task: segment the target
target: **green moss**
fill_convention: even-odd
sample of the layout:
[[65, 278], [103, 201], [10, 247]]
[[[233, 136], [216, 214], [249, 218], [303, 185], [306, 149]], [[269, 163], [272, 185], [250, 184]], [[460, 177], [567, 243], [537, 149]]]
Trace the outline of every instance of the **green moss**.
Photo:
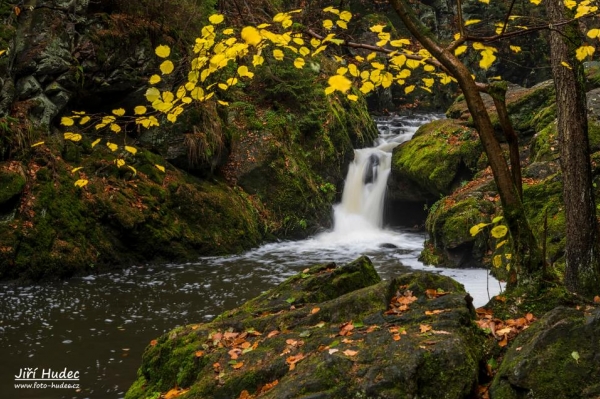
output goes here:
[[[546, 259], [552, 264], [560, 269], [564, 261], [565, 235], [564, 236], [565, 223], [564, 206], [562, 200], [562, 184], [558, 177], [554, 176], [533, 185], [529, 185], [525, 184], [523, 188], [524, 204], [525, 210], [535, 235], [540, 239], [545, 235], [547, 247]], [[544, 225], [546, 217], [548, 229], [544, 233]]]
[[0, 169], [0, 207], [8, 201], [21, 193], [24, 187], [26, 182], [25, 177], [18, 173], [9, 171], [4, 169]]
[[488, 249], [486, 234], [479, 234], [474, 237], [469, 232], [471, 227], [480, 223], [489, 223], [491, 215], [495, 213], [495, 206], [489, 201], [473, 197], [469, 197], [454, 203], [453, 201], [443, 202], [429, 213], [426, 222], [426, 227], [430, 234], [429, 248], [423, 255], [436, 262], [450, 267], [459, 266], [464, 262], [470, 261], [469, 257], [457, 259], [452, 255], [452, 250], [464, 248], [465, 245], [469, 246], [468, 252], [473, 259], [481, 261]]
[[392, 173], [397, 176], [409, 178], [436, 196], [448, 194], [464, 179], [469, 179], [472, 175], [481, 152], [481, 147], [475, 131], [460, 124], [453, 120], [437, 120], [422, 126], [415, 134], [413, 139], [399, 147], [394, 151], [392, 163]]

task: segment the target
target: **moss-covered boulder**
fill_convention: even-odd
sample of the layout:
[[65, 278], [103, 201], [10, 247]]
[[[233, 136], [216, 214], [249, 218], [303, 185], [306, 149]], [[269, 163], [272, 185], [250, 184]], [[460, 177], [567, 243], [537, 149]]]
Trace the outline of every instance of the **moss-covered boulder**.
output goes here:
[[21, 194], [26, 184], [26, 180], [23, 169], [19, 163], [12, 163], [0, 164], [0, 213], [2, 213], [3, 208], [9, 209], [7, 202], [8, 202]]
[[[10, 219], [0, 224], [0, 279], [65, 277], [127, 265], [131, 263], [164, 260], [192, 260], [203, 254], [224, 254], [241, 251], [258, 245], [266, 236], [268, 220], [259, 201], [251, 197], [238, 188], [233, 188], [217, 180], [203, 181], [171, 167], [160, 157], [147, 151], [140, 151], [134, 156], [128, 156], [127, 163], [136, 170], [115, 166], [116, 155], [107, 148], [97, 148], [91, 153], [86, 138], [80, 147], [53, 137], [42, 147], [36, 147], [27, 168], [31, 170], [18, 203], [9, 200], [2, 212], [12, 214]], [[59, 155], [68, 151], [86, 153], [76, 162], [69, 162]], [[89, 181], [82, 189], [73, 184], [78, 178]], [[164, 174], [155, 165], [166, 165]], [[22, 164], [15, 162], [13, 168], [26, 168]]]
[[137, 379], [125, 397], [130, 399], [152, 397], [178, 387], [183, 398], [241, 398], [259, 394], [266, 398], [346, 398], [350, 397], [407, 398], [438, 398], [442, 391], [446, 398], [463, 398], [473, 394], [478, 382], [479, 364], [482, 357], [483, 336], [471, 321], [472, 308], [461, 285], [446, 277], [422, 272], [408, 273], [389, 281], [381, 282], [368, 258], [363, 257], [341, 268], [334, 264], [316, 265], [237, 309], [224, 313], [211, 323], [184, 326], [176, 329], [152, 342], [145, 351]]
[[482, 149], [476, 132], [458, 121], [449, 119], [444, 119], [431, 122], [420, 127], [411, 140], [395, 148], [393, 154], [388, 197], [393, 200], [402, 201], [416, 201], [437, 200], [442, 195], [447, 195], [460, 185], [464, 181], [468, 181], [473, 177]]
[[490, 388], [491, 397], [498, 399], [538, 398], [593, 399], [600, 397], [600, 329], [600, 310], [596, 309], [588, 313], [584, 311], [570, 308], [559, 307], [547, 313], [538, 321], [518, 336], [506, 354]]
[[489, 192], [474, 191], [460, 198], [446, 198], [439, 201], [432, 207], [426, 221], [426, 228], [430, 233], [420, 259], [427, 264], [442, 265], [448, 267], [480, 267], [483, 260], [489, 248], [488, 239], [484, 233], [473, 236], [469, 233], [470, 228], [480, 223], [489, 223], [496, 209]]

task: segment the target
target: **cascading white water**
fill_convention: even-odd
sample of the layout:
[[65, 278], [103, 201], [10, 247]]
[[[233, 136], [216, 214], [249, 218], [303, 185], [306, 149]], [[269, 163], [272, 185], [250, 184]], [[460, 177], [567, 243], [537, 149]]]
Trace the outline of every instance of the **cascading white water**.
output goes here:
[[334, 226], [333, 233], [347, 235], [356, 232], [379, 230], [383, 227], [383, 215], [385, 194], [387, 186], [387, 180], [391, 170], [391, 161], [393, 148], [410, 139], [417, 129], [424, 121], [438, 118], [434, 116], [429, 116], [425, 118], [421, 118], [397, 117], [390, 122], [389, 118], [377, 124], [380, 134], [373, 147], [355, 150], [355, 157], [349, 168], [344, 187], [341, 204], [334, 206]]

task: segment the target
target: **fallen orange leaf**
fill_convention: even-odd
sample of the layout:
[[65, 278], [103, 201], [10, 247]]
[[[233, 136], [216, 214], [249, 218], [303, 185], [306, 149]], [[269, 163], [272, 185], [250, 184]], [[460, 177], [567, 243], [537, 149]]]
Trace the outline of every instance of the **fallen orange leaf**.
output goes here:
[[270, 332], [267, 336], [267, 338], [271, 338], [279, 334], [279, 331], [278, 330], [274, 330]]
[[508, 342], [508, 336], [506, 335], [504, 335], [503, 339], [497, 344], [501, 347], [502, 347], [506, 346]]
[[420, 332], [423, 333], [430, 331], [432, 328], [432, 326], [428, 325], [421, 324], [420, 327]]
[[402, 337], [398, 334], [394, 334], [393, 336], [393, 340], [395, 341], [399, 341], [401, 338]]
[[343, 353], [348, 356], [354, 356], [359, 352], [357, 351], [352, 350], [348, 349], [343, 352]]
[[245, 363], [241, 362], [239, 362], [231, 366], [235, 369], [240, 369], [243, 365]]
[[311, 310], [311, 314], [315, 314], [320, 311], [320, 308], [316, 307]]
[[150, 345], [153, 346], [157, 345], [158, 341], [155, 339], [150, 341]]
[[600, 296], [595, 296], [594, 299], [594, 303], [600, 303]]
[[204, 355], [204, 351], [198, 350], [200, 351], [196, 351], [195, 354], [196, 357], [202, 357]]
[[164, 394], [163, 398], [166, 399], [172, 399], [184, 394], [190, 390], [188, 389], [173, 388], [165, 394]]

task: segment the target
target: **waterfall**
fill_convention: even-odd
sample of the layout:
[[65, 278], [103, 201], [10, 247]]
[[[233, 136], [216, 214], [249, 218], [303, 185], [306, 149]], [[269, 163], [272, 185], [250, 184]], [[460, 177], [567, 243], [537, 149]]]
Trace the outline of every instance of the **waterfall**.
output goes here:
[[343, 235], [383, 229], [383, 222], [384, 200], [387, 187], [387, 180], [391, 170], [391, 164], [392, 152], [395, 147], [404, 142], [410, 140], [420, 125], [439, 117], [432, 115], [422, 115], [415, 117], [399, 116], [376, 120], [380, 134], [373, 147], [354, 150], [354, 161], [350, 164], [343, 191], [342, 202], [334, 206], [334, 226], [333, 233]]

